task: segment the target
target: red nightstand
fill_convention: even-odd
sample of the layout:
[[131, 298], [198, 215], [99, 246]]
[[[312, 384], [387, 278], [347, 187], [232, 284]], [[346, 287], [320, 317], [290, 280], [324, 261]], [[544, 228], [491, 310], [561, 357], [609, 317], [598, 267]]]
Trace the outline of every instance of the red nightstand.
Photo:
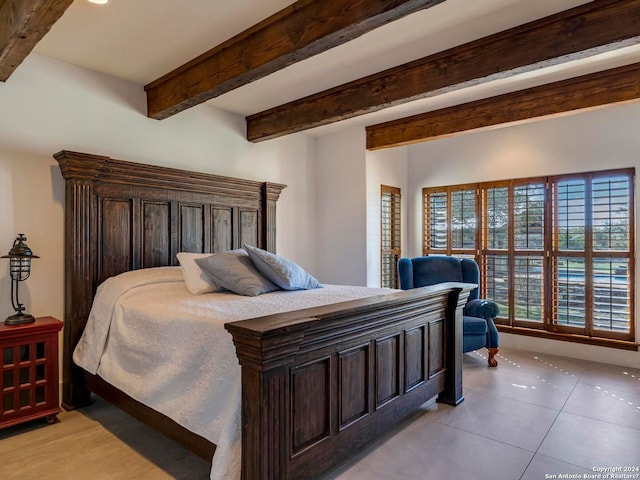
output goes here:
[[0, 325], [0, 359], [2, 396], [0, 406], [0, 428], [6, 427], [43, 417], [50, 423], [55, 422], [56, 415], [61, 411], [59, 405], [58, 334], [64, 323], [52, 317], [40, 317], [34, 323], [12, 326]]

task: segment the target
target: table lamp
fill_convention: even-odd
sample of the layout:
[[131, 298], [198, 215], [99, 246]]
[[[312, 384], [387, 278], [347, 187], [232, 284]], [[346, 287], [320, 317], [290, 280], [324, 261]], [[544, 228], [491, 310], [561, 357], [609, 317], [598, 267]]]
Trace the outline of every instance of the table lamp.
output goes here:
[[15, 240], [11, 249], [7, 255], [0, 257], [10, 259], [11, 293], [12, 306], [17, 313], [6, 318], [4, 325], [19, 325], [34, 322], [35, 318], [28, 313], [24, 313], [25, 307], [19, 301], [18, 292], [19, 286], [19, 282], [26, 280], [30, 275], [31, 265], [31, 258], [40, 258], [33, 254], [32, 250], [24, 243], [27, 239], [24, 234], [19, 234]]

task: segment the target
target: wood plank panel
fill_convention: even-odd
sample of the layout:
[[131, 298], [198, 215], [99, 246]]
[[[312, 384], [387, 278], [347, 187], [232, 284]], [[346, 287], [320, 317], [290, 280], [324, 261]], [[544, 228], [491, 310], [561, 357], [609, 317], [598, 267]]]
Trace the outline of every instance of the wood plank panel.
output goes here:
[[369, 344], [339, 354], [339, 377], [340, 385], [339, 389], [340, 407], [340, 418], [339, 429], [344, 428], [360, 418], [364, 417], [368, 412], [369, 396]]
[[247, 117], [247, 139], [254, 142], [273, 138], [328, 124], [415, 100], [531, 71], [543, 66], [556, 65], [638, 43], [640, 39], [640, 0], [597, 0], [569, 10], [532, 22], [411, 62], [263, 111]]
[[400, 395], [401, 362], [400, 361], [400, 335], [395, 335], [390, 337], [376, 341], [376, 408], [379, 408], [396, 397]]
[[215, 253], [231, 250], [233, 247], [233, 209], [229, 208], [212, 208], [212, 220], [211, 224], [213, 229], [211, 237], [213, 243], [211, 251]]
[[329, 359], [324, 359], [296, 368], [292, 370], [292, 398], [293, 440], [292, 448], [293, 454], [329, 435], [329, 376], [330, 372]]
[[450, 136], [458, 133], [490, 128], [499, 125], [522, 123], [530, 120], [562, 115], [603, 107], [607, 105], [633, 102], [640, 100], [640, 63], [621, 67], [528, 89], [442, 109], [397, 120], [366, 127], [368, 149], [378, 149], [408, 144]]
[[5, 82], [72, 3], [74, 0], [2, 0], [0, 4], [0, 81]]
[[235, 248], [240, 248], [245, 244], [261, 248], [261, 245], [259, 241], [258, 228], [259, 216], [257, 211], [240, 209], [239, 214], [240, 220], [238, 244]]
[[168, 202], [163, 203], [147, 202], [143, 202], [143, 218], [142, 233], [143, 237], [142, 250], [143, 250], [142, 257], [143, 267], [146, 268], [171, 264], [170, 239], [171, 234], [170, 221], [170, 206]]
[[288, 66], [351, 40], [371, 30], [416, 11], [434, 6], [444, 0], [300, 0], [160, 78], [146, 85], [148, 117], [163, 119]]
[[204, 253], [204, 233], [205, 229], [204, 224], [204, 205], [180, 205], [180, 224], [181, 226], [180, 251]]
[[425, 368], [426, 353], [425, 348], [425, 326], [405, 331], [405, 391], [408, 391], [425, 381], [426, 381]]
[[446, 356], [445, 341], [445, 327], [444, 320], [429, 322], [428, 327], [429, 360], [428, 371], [430, 378], [442, 371], [445, 367]]
[[133, 258], [132, 251], [135, 240], [132, 226], [134, 212], [132, 199], [119, 199], [103, 198], [101, 202], [100, 248], [101, 252], [101, 261], [98, 274], [100, 281], [123, 272], [131, 270], [133, 266]]

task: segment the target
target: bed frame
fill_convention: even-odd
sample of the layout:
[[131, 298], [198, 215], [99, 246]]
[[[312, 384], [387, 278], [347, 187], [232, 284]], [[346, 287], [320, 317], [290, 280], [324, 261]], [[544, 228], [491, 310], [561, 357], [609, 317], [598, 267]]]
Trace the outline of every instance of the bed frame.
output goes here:
[[[242, 372], [242, 475], [244, 480], [311, 479], [353, 455], [361, 447], [433, 397], [454, 406], [462, 402], [462, 308], [473, 285], [451, 283], [226, 324], [226, 329], [232, 334]], [[276, 243], [276, 203], [285, 185], [237, 179], [127, 162], [90, 154], [62, 151], [55, 155], [66, 183], [65, 226], [65, 303], [63, 408], [74, 409], [90, 404], [92, 391], [210, 461], [216, 446], [138, 402], [99, 378], [74, 365], [70, 357], [84, 329], [97, 286], [106, 278], [133, 269], [177, 264], [177, 252], [219, 252], [251, 244], [274, 252]]]

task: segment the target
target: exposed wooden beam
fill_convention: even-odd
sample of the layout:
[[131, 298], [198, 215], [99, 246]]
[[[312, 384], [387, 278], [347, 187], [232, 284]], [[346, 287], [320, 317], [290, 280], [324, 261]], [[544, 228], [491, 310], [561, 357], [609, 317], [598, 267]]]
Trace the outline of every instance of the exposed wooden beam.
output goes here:
[[590, 109], [600, 108], [607, 105], [633, 102], [640, 100], [640, 63], [608, 70], [553, 83], [434, 111], [367, 127], [367, 149], [378, 149], [403, 145], [450, 136], [464, 132], [491, 128], [500, 125], [522, 123], [531, 120], [569, 114]]
[[288, 66], [351, 40], [386, 23], [440, 3], [445, 0], [300, 0], [146, 86], [148, 116], [157, 119], [163, 119]]
[[350, 118], [407, 102], [537, 69], [543, 66], [559, 64], [640, 42], [640, 0], [597, 0], [587, 4], [432, 55], [247, 117], [247, 138], [254, 142], [269, 139]]
[[74, 0], [0, 0], [0, 81], [6, 81], [15, 70], [71, 4]]

